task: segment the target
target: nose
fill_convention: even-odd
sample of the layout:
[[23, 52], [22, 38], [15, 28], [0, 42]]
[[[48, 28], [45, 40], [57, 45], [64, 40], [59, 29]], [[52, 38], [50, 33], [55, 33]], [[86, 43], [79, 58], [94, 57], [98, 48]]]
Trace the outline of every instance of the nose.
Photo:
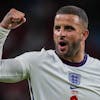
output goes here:
[[60, 31], [59, 35], [60, 33], [60, 37], [65, 37], [66, 35], [66, 34], [63, 28], [61, 28]]

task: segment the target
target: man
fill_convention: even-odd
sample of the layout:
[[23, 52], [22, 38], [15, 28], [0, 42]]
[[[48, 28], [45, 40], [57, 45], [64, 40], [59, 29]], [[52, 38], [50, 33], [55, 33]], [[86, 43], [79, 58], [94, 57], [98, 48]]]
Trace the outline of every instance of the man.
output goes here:
[[[91, 57], [87, 54], [85, 52], [85, 41], [87, 38], [89, 34], [88, 27], [88, 19], [86, 14], [83, 9], [80, 8], [75, 6], [64, 6], [57, 11], [54, 21], [54, 26], [53, 30], [54, 34], [55, 50], [45, 50], [43, 49], [39, 52], [29, 52], [21, 55], [15, 58], [11, 59], [0, 60], [0, 81], [3, 82], [17, 82], [26, 79], [28, 79], [30, 88], [32, 88], [31, 95], [33, 90], [34, 98], [36, 100], [100, 100], [100, 61]], [[2, 21], [0, 25], [0, 43], [1, 53], [2, 51], [3, 45], [6, 38], [9, 32], [9, 30], [13, 29], [19, 26], [26, 21], [25, 17], [25, 14], [15, 9], [11, 9], [7, 14]]]

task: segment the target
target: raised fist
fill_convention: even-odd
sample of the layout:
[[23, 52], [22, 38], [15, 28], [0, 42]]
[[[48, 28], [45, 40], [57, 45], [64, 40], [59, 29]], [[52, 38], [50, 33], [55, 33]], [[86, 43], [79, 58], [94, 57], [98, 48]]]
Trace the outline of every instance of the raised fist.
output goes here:
[[25, 14], [24, 13], [17, 10], [13, 8], [5, 15], [5, 16], [0, 24], [1, 27], [8, 29], [15, 29], [16, 28], [25, 22], [26, 22]]

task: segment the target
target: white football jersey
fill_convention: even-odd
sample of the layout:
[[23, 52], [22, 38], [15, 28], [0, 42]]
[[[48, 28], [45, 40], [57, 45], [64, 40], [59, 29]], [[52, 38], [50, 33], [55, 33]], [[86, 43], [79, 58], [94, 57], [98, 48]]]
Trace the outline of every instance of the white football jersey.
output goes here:
[[[30, 90], [32, 90], [31, 93], [33, 92], [34, 100], [100, 100], [100, 61], [94, 58], [93, 58], [86, 54], [83, 61], [79, 63], [73, 63], [66, 61], [61, 60], [57, 55], [54, 50], [46, 50], [42, 49], [41, 51], [35, 52], [28, 52], [21, 55], [17, 57], [12, 59], [8, 59], [4, 60], [4, 59], [0, 61], [0, 81], [3, 82], [16, 82], [20, 81], [24, 79], [28, 79], [29, 81]], [[0, 29], [0, 34], [2, 34], [4, 29]], [[2, 42], [3, 45], [5, 39], [3, 39]], [[6, 30], [4, 33], [6, 34], [7, 32]]]

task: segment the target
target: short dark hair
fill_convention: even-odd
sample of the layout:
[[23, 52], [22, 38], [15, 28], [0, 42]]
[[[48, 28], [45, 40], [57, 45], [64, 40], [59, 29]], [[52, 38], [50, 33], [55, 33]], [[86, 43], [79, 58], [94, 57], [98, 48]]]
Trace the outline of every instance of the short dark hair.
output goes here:
[[79, 16], [79, 17], [83, 22], [83, 23], [87, 29], [88, 25], [88, 18], [86, 13], [83, 9], [76, 6], [71, 6], [73, 5], [69, 6], [65, 6], [60, 8], [56, 13], [56, 15], [61, 14], [71, 14]]

